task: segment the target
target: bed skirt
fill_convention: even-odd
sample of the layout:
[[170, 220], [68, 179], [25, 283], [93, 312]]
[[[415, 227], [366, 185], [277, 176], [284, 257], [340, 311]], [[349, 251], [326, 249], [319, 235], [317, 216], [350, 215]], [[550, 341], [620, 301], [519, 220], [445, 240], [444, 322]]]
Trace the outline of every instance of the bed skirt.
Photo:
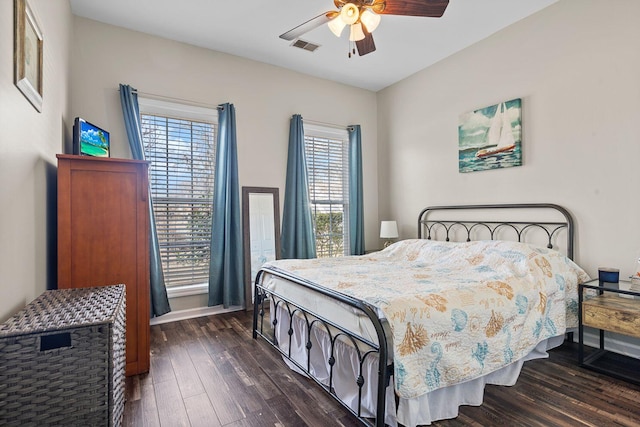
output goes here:
[[486, 384], [494, 385], [511, 386], [515, 384], [525, 361], [549, 357], [547, 351], [562, 344], [564, 340], [564, 334], [540, 342], [536, 348], [523, 358], [503, 368], [479, 378], [455, 385], [435, 390], [419, 397], [411, 399], [399, 399], [397, 415], [398, 422], [407, 427], [413, 427], [417, 425], [428, 425], [435, 421], [458, 417], [460, 405], [480, 406], [483, 402], [484, 388]]
[[[562, 344], [564, 340], [564, 334], [541, 342], [526, 356], [503, 368], [476, 379], [451, 386], [438, 389], [418, 397], [409, 399], [401, 398], [397, 399], [397, 408], [392, 378], [386, 389], [386, 400], [385, 423], [392, 427], [398, 426], [413, 427], [420, 425], [429, 425], [435, 421], [457, 417], [461, 405], [479, 406], [483, 403], [484, 388], [486, 384], [507, 386], [515, 385], [525, 361], [549, 357], [547, 351]], [[365, 358], [363, 365], [364, 384], [362, 388], [362, 399], [359, 398], [359, 389], [356, 383], [360, 368], [357, 351], [364, 353], [368, 350], [361, 347], [357, 350], [351, 341], [338, 339], [334, 351], [335, 362], [332, 381], [335, 395], [352, 409], [358, 412], [358, 402], [361, 402], [360, 412], [364, 418], [373, 417], [376, 411], [377, 372], [378, 364], [377, 355], [372, 353], [370, 357]], [[328, 385], [331, 371], [328, 361], [331, 355], [331, 346], [329, 332], [318, 327], [311, 328], [311, 347], [309, 359], [306, 346], [308, 330], [304, 319], [294, 316], [292, 324], [291, 348], [289, 348], [289, 313], [279, 304], [278, 309], [278, 321], [274, 331], [281, 350], [302, 366], [309, 366], [309, 371], [323, 384]], [[295, 364], [283, 356], [285, 363], [294, 371], [306, 376]], [[272, 304], [271, 309], [272, 316], [274, 308]]]

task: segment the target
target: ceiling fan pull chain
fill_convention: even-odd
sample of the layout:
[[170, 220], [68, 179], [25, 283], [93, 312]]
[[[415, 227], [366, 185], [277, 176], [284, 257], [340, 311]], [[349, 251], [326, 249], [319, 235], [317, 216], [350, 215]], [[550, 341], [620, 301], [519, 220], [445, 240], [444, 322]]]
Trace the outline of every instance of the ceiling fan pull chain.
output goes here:
[[352, 56], [355, 56], [356, 52], [356, 45], [354, 41], [350, 41], [349, 39], [348, 44], [349, 42], [348, 53], [348, 58], [352, 58]]

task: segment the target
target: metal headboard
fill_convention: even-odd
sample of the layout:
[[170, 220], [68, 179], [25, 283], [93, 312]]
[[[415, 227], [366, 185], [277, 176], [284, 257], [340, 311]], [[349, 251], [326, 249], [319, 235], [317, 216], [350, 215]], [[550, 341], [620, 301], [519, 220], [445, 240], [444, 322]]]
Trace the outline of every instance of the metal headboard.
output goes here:
[[[446, 236], [445, 240], [449, 241], [452, 232], [462, 230], [463, 235], [466, 231], [466, 240], [471, 242], [472, 232], [477, 228], [483, 228], [489, 232], [491, 240], [495, 240], [497, 231], [508, 227], [516, 232], [518, 242], [522, 241], [523, 233], [533, 228], [543, 230], [548, 238], [547, 248], [553, 248], [553, 239], [559, 230], [566, 229], [567, 241], [566, 255], [572, 260], [574, 255], [574, 225], [572, 216], [566, 209], [558, 205], [542, 203], [532, 203], [528, 204], [498, 204], [474, 205], [430, 206], [421, 211], [418, 220], [418, 238], [431, 239], [436, 229], [444, 229]], [[449, 220], [429, 219], [429, 215], [439, 211], [481, 210], [490, 211], [498, 211], [503, 209], [512, 209], [546, 211], [553, 210], [558, 212], [564, 217], [564, 221], [554, 222], [527, 221], [477, 220], [455, 219]], [[427, 236], [423, 238], [423, 230]]]

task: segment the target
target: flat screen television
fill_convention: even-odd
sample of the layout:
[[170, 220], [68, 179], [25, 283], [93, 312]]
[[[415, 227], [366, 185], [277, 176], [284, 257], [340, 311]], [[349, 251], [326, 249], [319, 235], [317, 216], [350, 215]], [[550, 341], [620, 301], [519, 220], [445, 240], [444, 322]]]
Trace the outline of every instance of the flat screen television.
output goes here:
[[102, 157], [110, 157], [110, 147], [109, 132], [94, 125], [79, 117], [76, 117], [74, 122], [73, 135], [73, 154], [80, 155]]

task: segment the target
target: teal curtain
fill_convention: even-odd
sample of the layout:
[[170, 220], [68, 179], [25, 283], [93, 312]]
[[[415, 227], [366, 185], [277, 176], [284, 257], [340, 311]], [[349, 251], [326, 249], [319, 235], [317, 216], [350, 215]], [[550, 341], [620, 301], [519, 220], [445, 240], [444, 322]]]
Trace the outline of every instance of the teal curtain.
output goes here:
[[287, 167], [281, 238], [281, 254], [283, 259], [307, 259], [316, 257], [316, 244], [309, 198], [307, 168], [305, 155], [303, 121], [301, 115], [295, 115], [291, 117], [290, 128]]
[[240, 207], [239, 196], [235, 109], [233, 104], [226, 103], [218, 106], [219, 120], [216, 154], [215, 179], [213, 199], [212, 237], [211, 244], [209, 278], [209, 293], [208, 306], [222, 305], [226, 308], [230, 306], [243, 306], [245, 302], [244, 291], [243, 251], [242, 249], [243, 239], [240, 220]]
[[[167, 295], [161, 261], [159, 245], [152, 200], [151, 191], [149, 191], [150, 241], [150, 287], [151, 317], [159, 316], [167, 313], [171, 311]], [[137, 95], [136, 90], [127, 85], [120, 84], [120, 97], [126, 130], [133, 158], [139, 160], [145, 160], [141, 130], [141, 122]]]
[[348, 127], [349, 139], [349, 164], [348, 168], [349, 184], [349, 247], [351, 255], [361, 255], [365, 253], [364, 232], [363, 184], [362, 173], [362, 161], [361, 130], [360, 125], [352, 125]]

